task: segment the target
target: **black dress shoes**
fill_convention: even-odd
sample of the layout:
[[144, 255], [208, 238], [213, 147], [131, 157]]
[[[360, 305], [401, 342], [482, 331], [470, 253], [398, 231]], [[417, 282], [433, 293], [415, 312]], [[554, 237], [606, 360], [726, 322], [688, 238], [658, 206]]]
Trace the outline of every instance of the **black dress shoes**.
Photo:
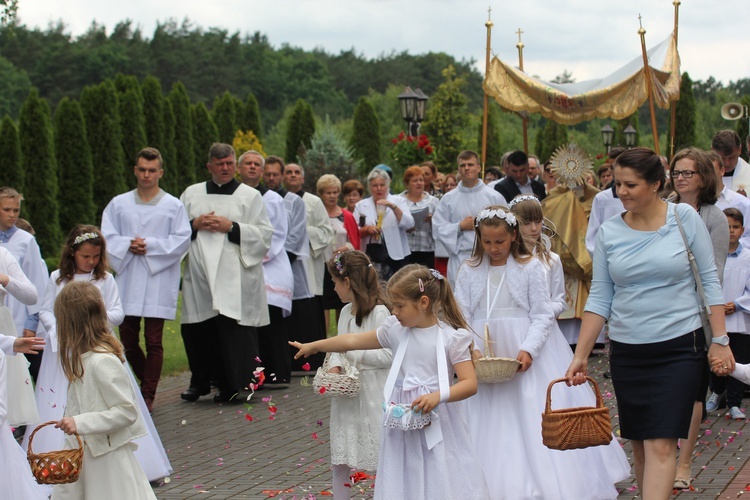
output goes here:
[[219, 390], [214, 396], [214, 403], [223, 403], [236, 404], [243, 403], [239, 396], [239, 391], [233, 390]]
[[206, 395], [210, 393], [210, 387], [205, 387], [201, 388], [197, 387], [189, 387], [187, 390], [181, 393], [181, 399], [188, 401], [196, 401], [201, 396]]

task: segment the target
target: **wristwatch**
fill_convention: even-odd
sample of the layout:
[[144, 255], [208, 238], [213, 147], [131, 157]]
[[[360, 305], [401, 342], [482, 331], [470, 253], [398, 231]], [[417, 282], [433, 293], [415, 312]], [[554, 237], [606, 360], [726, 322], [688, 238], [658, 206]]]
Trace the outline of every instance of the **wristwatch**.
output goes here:
[[717, 337], [713, 337], [711, 341], [714, 344], [718, 344], [722, 346], [728, 346], [730, 341], [729, 337], [726, 335], [725, 335]]

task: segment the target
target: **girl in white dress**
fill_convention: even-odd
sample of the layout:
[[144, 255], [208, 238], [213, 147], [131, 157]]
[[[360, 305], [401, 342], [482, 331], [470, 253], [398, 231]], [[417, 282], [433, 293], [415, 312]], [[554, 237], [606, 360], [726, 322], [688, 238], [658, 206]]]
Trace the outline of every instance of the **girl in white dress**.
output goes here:
[[[438, 272], [413, 263], [397, 271], [389, 281], [387, 290], [393, 313], [379, 329], [362, 333], [339, 336], [306, 344], [289, 342], [298, 349], [297, 358], [321, 352], [342, 352], [365, 349], [391, 348], [395, 356], [384, 389], [384, 413], [375, 490], [375, 499], [418, 499], [457, 498], [470, 500], [490, 498], [484, 476], [471, 446], [467, 428], [458, 406], [454, 404], [475, 394], [477, 383], [469, 349], [472, 337], [456, 303], [447, 280]], [[455, 374], [459, 380], [451, 386]]]
[[[473, 331], [482, 332], [487, 324], [495, 356], [516, 358], [521, 364], [518, 374], [508, 382], [495, 384], [479, 384], [478, 394], [463, 403], [472, 439], [481, 463], [493, 499], [584, 499], [599, 500], [618, 497], [615, 483], [628, 477], [630, 469], [625, 455], [616, 440], [605, 446], [565, 452], [547, 449], [542, 443], [541, 422], [549, 382], [563, 375], [573, 355], [559, 329], [553, 328], [554, 318], [546, 267], [539, 259], [532, 257], [519, 230], [517, 218], [501, 206], [492, 206], [482, 211], [475, 219], [477, 238], [472, 258], [460, 267], [456, 283], [456, 298]], [[592, 390], [585, 386], [570, 388], [557, 384], [552, 396], [553, 408], [593, 406], [595, 402]], [[482, 337], [476, 341], [479, 351], [485, 348]], [[501, 461], [498, 457], [510, 457]]]
[[7, 382], [7, 370], [5, 354], [0, 349], [0, 484], [2, 484], [2, 498], [17, 499], [39, 500], [47, 498], [43, 490], [36, 482], [32, 475], [26, 455], [14, 438], [10, 427], [7, 422], [8, 401]]
[[[73, 282], [84, 281], [93, 283], [99, 290], [104, 301], [110, 328], [120, 324], [125, 316], [120, 303], [119, 292], [114, 278], [107, 270], [106, 243], [98, 228], [90, 225], [76, 225], [68, 236], [61, 254], [60, 268], [51, 274], [40, 313], [40, 322], [46, 331], [47, 347], [41, 363], [36, 389], [36, 399], [41, 422], [61, 419], [65, 411], [68, 381], [63, 371], [59, 346], [57, 320], [54, 313], [54, 301], [64, 287]], [[158, 480], [170, 474], [172, 470], [164, 449], [137, 384], [128, 365], [126, 371], [136, 391], [136, 400], [143, 417], [148, 433], [135, 441], [138, 446], [137, 458], [150, 481]], [[64, 434], [47, 426], [34, 436], [33, 448], [36, 453], [59, 450], [63, 447]], [[27, 449], [29, 437], [34, 428], [29, 425], [22, 446]]]
[[[35, 423], [39, 417], [27, 361], [24, 355], [17, 356], [13, 355], [6, 358], [7, 382], [7, 413], [5, 417], [9, 425], [15, 427]], [[24, 273], [15, 257], [4, 247], [0, 246], [0, 334], [14, 337], [18, 335], [11, 310], [6, 306], [6, 298], [9, 294], [23, 304], [34, 305], [38, 299], [36, 289]]]
[[[346, 486], [350, 481], [351, 469], [376, 471], [382, 421], [381, 405], [374, 403], [380, 401], [392, 359], [391, 349], [373, 350], [356, 350], [332, 355], [330, 361], [330, 372], [341, 372], [342, 357], [346, 357], [352, 367], [357, 371], [361, 386], [359, 394], [354, 397], [332, 398], [331, 404], [330, 429], [334, 500], [338, 500], [351, 497], [351, 487]], [[339, 316], [338, 325], [338, 334], [365, 332], [380, 327], [391, 314], [383, 304], [384, 299], [377, 273], [364, 253], [357, 251], [347, 251], [333, 256], [327, 266], [337, 294], [345, 304]]]
[[55, 300], [54, 311], [57, 321], [60, 360], [65, 377], [69, 382], [65, 415], [55, 426], [66, 433], [65, 449], [77, 448], [76, 432], [84, 439], [84, 457], [78, 480], [73, 483], [53, 486], [53, 500], [96, 498], [109, 500], [156, 499], [147, 478], [135, 457], [133, 440], [146, 435], [147, 430], [135, 399], [136, 390], [129, 379], [122, 344], [109, 330], [107, 312], [100, 292], [95, 285], [84, 281], [77, 281], [67, 284]]

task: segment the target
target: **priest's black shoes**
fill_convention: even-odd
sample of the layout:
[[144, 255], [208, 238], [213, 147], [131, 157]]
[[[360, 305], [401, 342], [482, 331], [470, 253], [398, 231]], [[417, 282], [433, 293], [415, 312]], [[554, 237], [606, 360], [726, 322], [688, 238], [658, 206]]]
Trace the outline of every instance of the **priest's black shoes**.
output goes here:
[[219, 390], [214, 396], [214, 403], [221, 403], [238, 404], [243, 401], [239, 398], [239, 392], [235, 390]]
[[206, 395], [210, 393], [210, 387], [189, 387], [187, 390], [181, 393], [181, 399], [188, 401], [195, 401], [201, 396]]

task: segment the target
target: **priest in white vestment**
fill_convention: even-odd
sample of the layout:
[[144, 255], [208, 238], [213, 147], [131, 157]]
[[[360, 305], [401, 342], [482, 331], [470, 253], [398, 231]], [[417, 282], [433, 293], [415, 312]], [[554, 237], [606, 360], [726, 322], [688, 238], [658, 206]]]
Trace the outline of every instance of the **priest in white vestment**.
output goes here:
[[256, 189], [262, 194], [268, 216], [274, 229], [271, 246], [263, 261], [265, 288], [268, 305], [270, 324], [259, 328], [259, 355], [265, 370], [265, 384], [282, 384], [291, 382], [291, 357], [288, 344], [287, 317], [291, 314], [294, 285], [294, 280], [291, 265], [285, 249], [288, 234], [289, 217], [284, 200], [281, 195], [269, 189], [260, 182], [265, 164], [265, 159], [258, 151], [250, 150], [242, 154], [238, 161], [238, 170], [243, 183]]
[[253, 383], [253, 373], [257, 365], [258, 350], [257, 327], [269, 324], [269, 319], [262, 262], [271, 245], [273, 231], [260, 192], [235, 180], [236, 160], [234, 149], [228, 144], [215, 143], [211, 146], [207, 167], [211, 175], [211, 180], [190, 186], [180, 195], [192, 227], [192, 234], [183, 283], [182, 333], [192, 374], [190, 386], [180, 397], [191, 402], [210, 392], [210, 382], [215, 376], [220, 390], [213, 399], [217, 403], [240, 402], [239, 391]]
[[461, 179], [457, 187], [444, 195], [438, 204], [432, 219], [433, 235], [436, 241], [442, 244], [449, 254], [448, 267], [448, 280], [453, 288], [460, 264], [471, 256], [473, 250], [475, 237], [474, 224], [474, 217], [483, 209], [491, 205], [497, 205], [507, 207], [506, 201], [500, 193], [484, 184], [480, 178], [481, 166], [477, 153], [471, 151], [462, 151], [458, 157], [458, 166]]
[[[148, 408], [152, 410], [163, 363], [163, 347], [162, 342], [164, 321], [175, 319], [180, 280], [180, 262], [188, 250], [192, 231], [184, 206], [178, 199], [159, 188], [159, 180], [163, 174], [161, 153], [156, 149], [148, 147], [139, 151], [134, 169], [137, 185], [136, 189], [117, 196], [107, 205], [102, 216], [101, 230], [107, 242], [107, 252], [110, 265], [115, 272], [125, 318], [119, 329], [126, 357], [141, 385], [141, 392]], [[145, 355], [139, 343], [140, 326], [142, 318], [144, 322]]]

